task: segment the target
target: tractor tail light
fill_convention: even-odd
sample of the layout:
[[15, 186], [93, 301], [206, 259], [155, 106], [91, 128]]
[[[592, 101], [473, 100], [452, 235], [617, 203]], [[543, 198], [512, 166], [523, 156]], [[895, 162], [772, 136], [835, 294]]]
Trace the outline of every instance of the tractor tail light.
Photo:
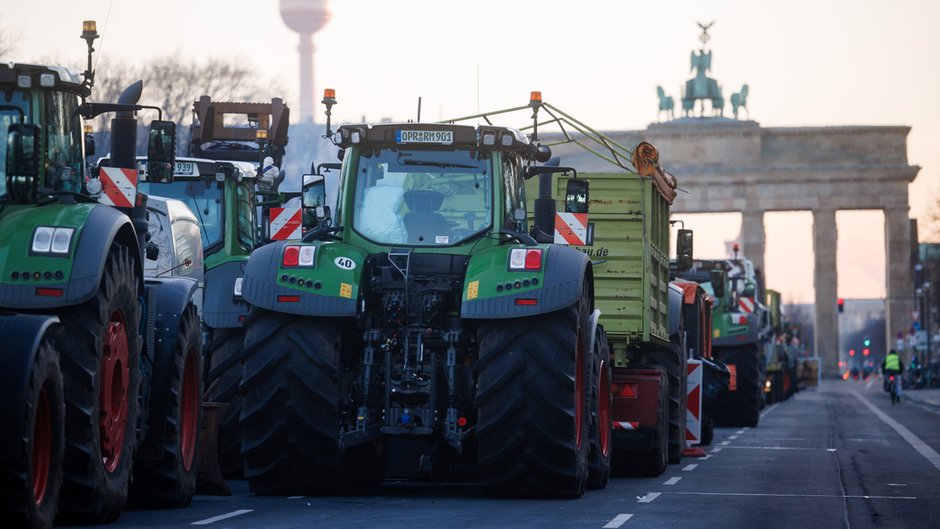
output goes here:
[[282, 265], [291, 267], [299, 265], [300, 246], [291, 245], [284, 248], [282, 259]]

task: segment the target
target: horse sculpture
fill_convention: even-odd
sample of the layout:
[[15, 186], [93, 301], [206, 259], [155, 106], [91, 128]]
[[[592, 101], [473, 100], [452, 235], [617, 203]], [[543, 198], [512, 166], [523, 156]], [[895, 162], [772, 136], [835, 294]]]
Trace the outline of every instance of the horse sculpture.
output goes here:
[[738, 109], [741, 108], [746, 109], [748, 118], [749, 120], [749, 110], [747, 107], [748, 85], [744, 84], [740, 92], [732, 94], [730, 100], [732, 107], [734, 118], [738, 120]]
[[665, 111], [668, 119], [675, 119], [674, 112], [674, 108], [675, 104], [672, 96], [667, 96], [661, 86], [657, 86], [657, 93], [659, 100], [659, 111], [657, 115], [657, 120], [660, 114]]
[[712, 112], [713, 116], [719, 117], [723, 117], [723, 112], [725, 101], [723, 96], [722, 87], [716, 83], [713, 94], [711, 100]]

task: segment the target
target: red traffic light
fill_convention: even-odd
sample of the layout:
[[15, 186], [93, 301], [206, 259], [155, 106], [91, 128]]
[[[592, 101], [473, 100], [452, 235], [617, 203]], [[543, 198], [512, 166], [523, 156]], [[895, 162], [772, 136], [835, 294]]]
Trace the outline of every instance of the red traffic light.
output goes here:
[[852, 348], [849, 352], [849, 356], [854, 356], [855, 354], [855, 350], [853, 349]]
[[866, 348], [864, 349], [863, 350], [863, 354], [864, 356], [868, 356], [870, 353], [870, 349]]
[[838, 298], [837, 300], [838, 310], [839, 314], [844, 312], [844, 298]]

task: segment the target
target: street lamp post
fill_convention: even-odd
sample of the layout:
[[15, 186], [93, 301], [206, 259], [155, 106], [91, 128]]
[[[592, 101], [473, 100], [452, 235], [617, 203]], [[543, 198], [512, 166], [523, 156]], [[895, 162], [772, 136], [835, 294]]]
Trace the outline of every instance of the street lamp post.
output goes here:
[[931, 285], [930, 281], [926, 281], [915, 290], [920, 302], [920, 313], [922, 321], [922, 326], [926, 335], [925, 356], [923, 364], [929, 367], [931, 360], [931, 345], [930, 322], [930, 305], [929, 305]]

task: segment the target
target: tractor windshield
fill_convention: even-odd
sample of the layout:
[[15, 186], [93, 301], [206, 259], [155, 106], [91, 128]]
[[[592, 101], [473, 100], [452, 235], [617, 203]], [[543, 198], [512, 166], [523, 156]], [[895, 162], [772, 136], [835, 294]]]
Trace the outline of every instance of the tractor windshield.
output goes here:
[[[6, 197], [7, 156], [8, 138], [11, 125], [33, 123], [40, 124], [41, 144], [45, 149], [40, 158], [41, 179], [38, 187], [62, 191], [79, 192], [84, 178], [82, 122], [76, 112], [79, 102], [77, 96], [65, 92], [45, 91], [3, 90], [0, 94], [0, 185], [0, 197]], [[37, 122], [37, 112], [42, 116]]]
[[489, 228], [492, 224], [492, 176], [489, 155], [485, 153], [472, 153], [468, 150], [425, 149], [421, 150], [388, 147], [363, 151], [358, 160], [354, 218], [353, 223], [356, 232], [370, 240], [382, 244], [406, 244], [422, 246], [446, 246], [456, 244]]
[[177, 179], [171, 183], [140, 182], [140, 191], [146, 194], [181, 200], [189, 208], [199, 221], [204, 246], [205, 250], [222, 242], [223, 225], [222, 210], [222, 190], [212, 182], [192, 179]]

